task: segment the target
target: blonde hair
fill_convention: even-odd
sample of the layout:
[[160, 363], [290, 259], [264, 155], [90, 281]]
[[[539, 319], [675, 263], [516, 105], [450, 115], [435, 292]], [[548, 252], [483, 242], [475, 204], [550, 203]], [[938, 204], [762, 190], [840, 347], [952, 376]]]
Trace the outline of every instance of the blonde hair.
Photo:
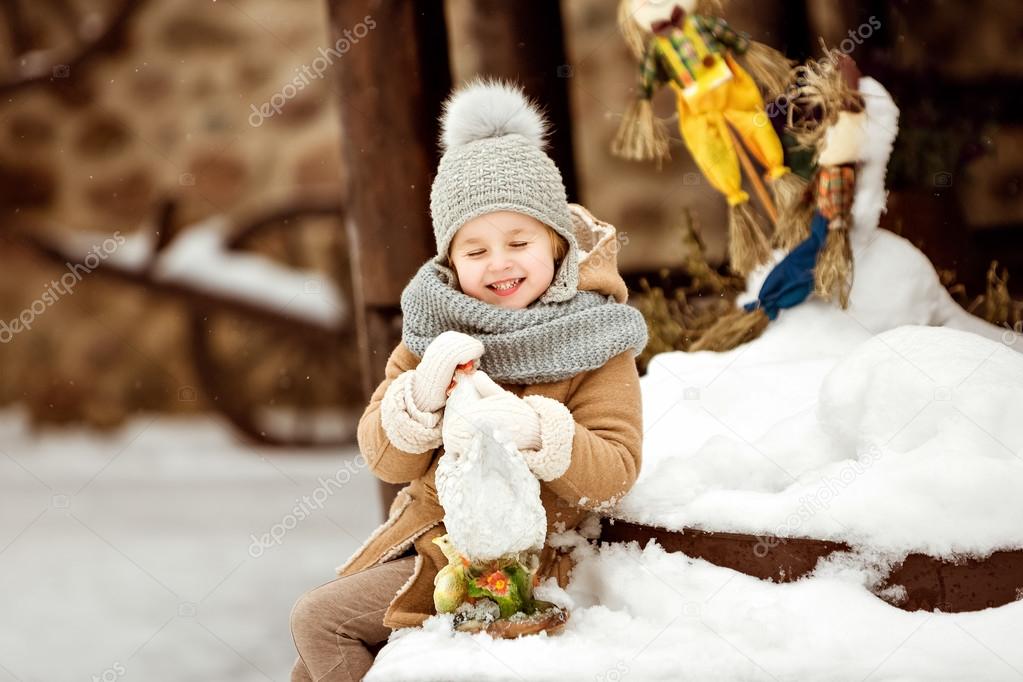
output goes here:
[[549, 226], [545, 225], [546, 230], [551, 244], [553, 258], [555, 262], [555, 269], [567, 254], [569, 246], [567, 240]]

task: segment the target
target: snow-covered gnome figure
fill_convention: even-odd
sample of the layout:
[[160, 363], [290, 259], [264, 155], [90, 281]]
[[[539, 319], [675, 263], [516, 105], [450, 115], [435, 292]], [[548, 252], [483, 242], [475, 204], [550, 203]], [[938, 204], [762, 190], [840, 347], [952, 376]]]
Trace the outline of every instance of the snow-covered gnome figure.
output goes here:
[[[658, 85], [667, 84], [675, 91], [681, 137], [706, 180], [727, 199], [729, 207], [729, 256], [732, 269], [743, 275], [770, 258], [770, 246], [742, 188], [741, 161], [768, 214], [775, 222], [800, 196], [806, 184], [785, 165], [782, 145], [767, 115], [758, 83], [769, 93], [780, 94], [785, 87], [791, 64], [782, 54], [732, 29], [723, 18], [713, 16], [718, 4], [704, 0], [620, 0], [619, 23], [628, 46], [641, 61], [639, 98], [626, 113], [612, 148], [615, 154], [634, 160], [662, 159], [668, 155], [668, 142], [650, 102]], [[746, 147], [764, 168], [775, 197], [769, 197], [745, 152]]]
[[529, 433], [513, 432], [531, 420], [512, 418], [516, 411], [530, 409], [491, 380], [485, 373], [469, 364], [457, 370], [445, 410], [443, 433], [445, 450], [438, 463], [436, 477], [438, 499], [445, 511], [444, 522], [448, 534], [436, 541], [452, 563], [437, 576], [434, 600], [438, 612], [456, 612], [456, 621], [482, 625], [523, 612], [531, 615], [537, 611], [531, 592], [547, 530], [546, 512], [540, 498], [540, 484], [516, 446], [516, 440], [540, 448], [538, 427]]

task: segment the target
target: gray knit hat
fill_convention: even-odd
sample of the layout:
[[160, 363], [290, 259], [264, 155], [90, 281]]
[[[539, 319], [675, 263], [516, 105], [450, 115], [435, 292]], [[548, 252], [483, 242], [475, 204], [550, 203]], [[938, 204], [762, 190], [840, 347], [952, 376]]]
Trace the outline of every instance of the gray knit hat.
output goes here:
[[559, 170], [544, 151], [547, 124], [542, 115], [517, 86], [500, 82], [477, 80], [458, 90], [446, 101], [441, 121], [443, 153], [431, 191], [431, 212], [437, 248], [435, 264], [454, 286], [455, 277], [447, 262], [447, 250], [457, 230], [471, 219], [494, 211], [513, 211], [530, 216], [551, 227], [568, 242], [568, 250], [541, 302], [556, 302], [571, 299], [578, 289], [578, 248], [572, 227], [564, 185]]

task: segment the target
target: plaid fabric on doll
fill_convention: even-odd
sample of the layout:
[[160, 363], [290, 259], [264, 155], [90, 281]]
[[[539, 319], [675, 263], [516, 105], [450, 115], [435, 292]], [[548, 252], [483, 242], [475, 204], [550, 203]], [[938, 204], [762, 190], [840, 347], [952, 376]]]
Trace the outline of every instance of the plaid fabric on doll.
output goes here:
[[850, 217], [855, 189], [855, 167], [851, 164], [820, 168], [816, 184], [817, 194], [817, 209], [828, 221], [830, 230], [849, 226]]

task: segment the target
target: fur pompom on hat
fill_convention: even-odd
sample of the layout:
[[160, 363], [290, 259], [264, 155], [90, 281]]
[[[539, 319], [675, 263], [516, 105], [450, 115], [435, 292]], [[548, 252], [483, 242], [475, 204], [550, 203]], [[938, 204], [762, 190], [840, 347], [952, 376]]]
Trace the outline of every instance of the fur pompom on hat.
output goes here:
[[553, 302], [569, 300], [576, 294], [578, 282], [578, 249], [572, 226], [564, 184], [559, 170], [544, 150], [548, 124], [536, 106], [528, 100], [519, 87], [498, 81], [476, 80], [454, 92], [446, 102], [441, 120], [441, 146], [444, 150], [431, 191], [431, 213], [437, 249], [436, 265], [453, 285], [455, 279], [447, 261], [448, 248], [457, 230], [473, 218], [496, 211], [512, 211], [530, 216], [549, 226], [565, 239], [569, 247], [548, 290], [538, 301]]
[[506, 83], [477, 81], [452, 95], [446, 102], [442, 119], [442, 147], [446, 150], [465, 145], [480, 140], [512, 134], [521, 135], [529, 144], [542, 149], [545, 145], [547, 123], [518, 88]]

